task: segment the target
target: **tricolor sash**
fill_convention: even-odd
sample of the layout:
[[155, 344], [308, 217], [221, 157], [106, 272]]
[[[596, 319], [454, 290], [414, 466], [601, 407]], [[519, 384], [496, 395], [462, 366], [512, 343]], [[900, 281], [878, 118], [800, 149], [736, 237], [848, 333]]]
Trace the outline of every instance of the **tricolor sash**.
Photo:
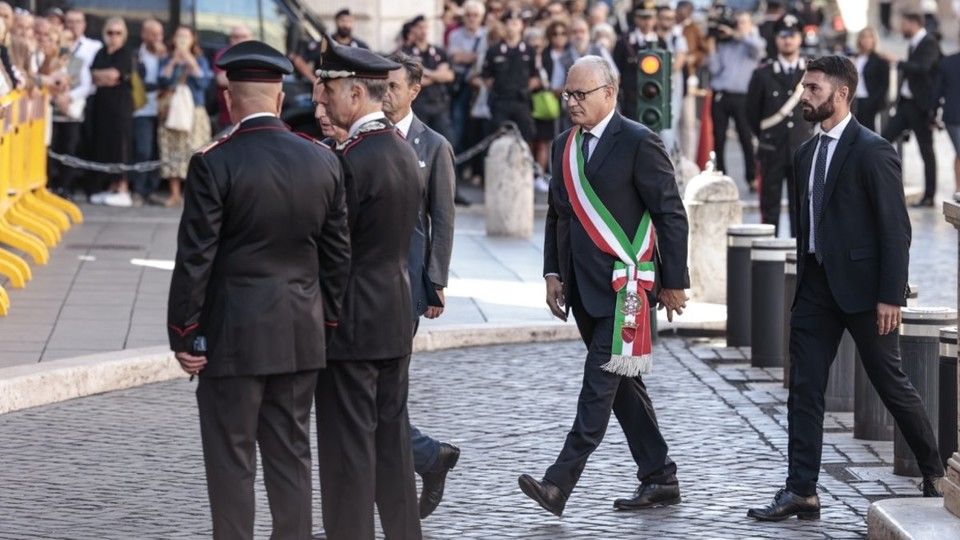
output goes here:
[[611, 359], [601, 367], [610, 372], [631, 377], [650, 372], [652, 365], [652, 341], [649, 303], [646, 292], [654, 288], [655, 272], [653, 258], [655, 247], [655, 234], [649, 211], [645, 211], [632, 241], [600, 199], [586, 177], [581, 146], [582, 136], [579, 129], [572, 129], [567, 139], [563, 157], [563, 179], [574, 212], [595, 245], [602, 251], [616, 258], [611, 284], [613, 290], [617, 292]]

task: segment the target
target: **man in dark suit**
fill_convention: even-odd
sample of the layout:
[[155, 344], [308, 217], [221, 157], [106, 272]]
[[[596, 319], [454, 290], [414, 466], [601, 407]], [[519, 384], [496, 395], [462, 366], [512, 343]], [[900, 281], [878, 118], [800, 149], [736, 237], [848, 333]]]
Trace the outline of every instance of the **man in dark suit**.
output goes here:
[[779, 53], [754, 71], [748, 87], [746, 113], [751, 129], [758, 138], [758, 154], [761, 168], [760, 205], [762, 222], [774, 225], [779, 234], [781, 203], [784, 180], [787, 186], [790, 237], [795, 235], [795, 218], [796, 202], [794, 198], [793, 155], [795, 149], [810, 137], [810, 124], [802, 119], [799, 84], [803, 76], [805, 61], [799, 54], [802, 40], [799, 21], [795, 15], [786, 14], [776, 23], [773, 36]]
[[[423, 67], [419, 60], [402, 53], [396, 53], [388, 58], [403, 67], [390, 72], [383, 107], [387, 117], [416, 152], [421, 176], [425, 189], [418, 220], [410, 244], [409, 269], [413, 303], [414, 333], [419, 324], [420, 315], [434, 320], [444, 312], [444, 288], [447, 282], [454, 233], [454, 193], [455, 179], [453, 151], [449, 142], [441, 135], [424, 124], [413, 112], [411, 106], [419, 93]], [[447, 473], [457, 464], [460, 452], [458, 448], [448, 443], [442, 443], [424, 434], [414, 426], [411, 427], [415, 471], [421, 476], [423, 487], [419, 503], [421, 520], [430, 515], [441, 502]]]
[[936, 190], [936, 158], [933, 146], [933, 129], [939, 105], [935, 100], [934, 91], [934, 83], [937, 77], [938, 64], [942, 55], [936, 39], [926, 31], [922, 14], [915, 12], [908, 12], [901, 15], [901, 30], [905, 38], [909, 40], [909, 54], [907, 60], [900, 62], [888, 55], [881, 55], [884, 59], [898, 67], [901, 75], [900, 92], [896, 107], [896, 112], [883, 131], [883, 138], [892, 142], [901, 137], [906, 131], [911, 131], [915, 134], [924, 164], [925, 187], [924, 196], [917, 206], [924, 207], [933, 207]]
[[[666, 443], [658, 427], [654, 409], [640, 374], [648, 371], [650, 349], [641, 345], [650, 338], [649, 303], [653, 297], [653, 251], [660, 252], [656, 280], [662, 287], [658, 296], [670, 319], [684, 307], [689, 279], [687, 268], [687, 219], [675, 180], [674, 169], [658, 136], [642, 125], [616, 113], [618, 79], [606, 61], [597, 56], [586, 56], [577, 61], [569, 72], [564, 93], [574, 127], [553, 140], [553, 172], [544, 242], [544, 267], [548, 305], [555, 316], [565, 321], [571, 307], [581, 336], [588, 349], [576, 418], [557, 459], [540, 482], [525, 474], [518, 479], [522, 492], [559, 517], [591, 454], [602, 441], [612, 410], [623, 428], [637, 469], [640, 485], [632, 497], [614, 501], [615, 509], [633, 510], [681, 502], [675, 463], [669, 458]], [[594, 233], [604, 226], [581, 211], [588, 204], [634, 238], [648, 231], [651, 220], [656, 229], [656, 250], [651, 237], [644, 241], [643, 254], [630, 262], [612, 255]], [[594, 192], [599, 203], [584, 201], [585, 185]], [[583, 173], [570, 167], [570, 160], [583, 158]], [[622, 269], [625, 280], [618, 280], [615, 270]], [[620, 252], [631, 248], [618, 244]]]
[[288, 59], [262, 42], [249, 41], [228, 49], [218, 61], [229, 79], [226, 99], [236, 129], [227, 138], [209, 145], [191, 158], [168, 306], [170, 344], [186, 373], [200, 376], [197, 394], [214, 538], [253, 538], [256, 447], [259, 443], [275, 538], [309, 538], [311, 534], [311, 468], [309, 416], [318, 369], [325, 367], [325, 328], [336, 324], [348, 275], [350, 250], [342, 169], [333, 151], [316, 141], [290, 132], [277, 116], [282, 105], [281, 76], [293, 71]]
[[848, 331], [856, 343], [867, 374], [915, 454], [923, 475], [923, 496], [939, 496], [935, 480], [944, 474], [932, 428], [919, 396], [902, 370], [899, 348], [900, 309], [906, 302], [908, 265], [911, 230], [904, 199], [900, 160], [890, 143], [860, 125], [849, 112], [858, 80], [856, 68], [848, 58], [828, 55], [807, 63], [802, 101], [806, 120], [818, 123], [818, 135], [800, 147], [795, 156], [798, 199], [801, 203], [798, 224], [798, 284], [793, 303], [790, 334], [789, 465], [786, 485], [768, 506], [749, 510], [748, 515], [758, 520], [779, 521], [795, 515], [802, 519], [820, 519], [820, 504], [816, 491], [822, 451], [824, 396], [828, 374], [844, 330]]
[[328, 349], [328, 367], [319, 375], [316, 392], [319, 458], [324, 529], [331, 540], [372, 540], [374, 536], [374, 503], [387, 538], [419, 539], [421, 535], [407, 410], [408, 372], [414, 325], [408, 266], [410, 243], [424, 194], [416, 152], [402, 138], [382, 112], [382, 100], [387, 88], [388, 73], [400, 66], [368, 50], [327, 43], [317, 75], [319, 80], [314, 96], [334, 124], [347, 130], [347, 139], [335, 146], [344, 169], [350, 231], [353, 254], [340, 322]]

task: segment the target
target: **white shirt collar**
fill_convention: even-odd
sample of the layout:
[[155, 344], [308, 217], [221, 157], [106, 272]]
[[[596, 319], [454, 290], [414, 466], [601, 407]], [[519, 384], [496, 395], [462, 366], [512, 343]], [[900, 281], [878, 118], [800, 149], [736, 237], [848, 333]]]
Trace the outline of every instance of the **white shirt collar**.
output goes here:
[[359, 128], [365, 123], [385, 117], [384, 113], [381, 111], [376, 111], [363, 116], [354, 122], [350, 127], [348, 131], [348, 138], [354, 136]]
[[[852, 114], [848, 112], [845, 118], [837, 124], [829, 131], [825, 133], [826, 136], [835, 141], [839, 139], [852, 118]], [[816, 135], [824, 134], [820, 125], [821, 124], [817, 124], [816, 129]]]
[[412, 108], [405, 117], [398, 121], [395, 125], [396, 129], [402, 134], [404, 138], [407, 138], [410, 129], [414, 118], [414, 114]]
[[927, 34], [926, 28], [922, 28], [911, 38], [909, 43], [911, 47], [915, 48], [920, 42]]
[[778, 55], [778, 61], [783, 67], [791, 69], [796, 70], [800, 62], [799, 58], [793, 62], [789, 62], [786, 58], [781, 55]]
[[264, 117], [272, 117], [276, 118], [278, 116], [274, 113], [266, 112], [260, 112], [258, 113], [254, 113], [247, 116], [240, 120], [237, 124], [241, 124], [244, 122], [255, 118]]
[[611, 120], [616, 111], [617, 110], [613, 109], [607, 115], [590, 130], [584, 130], [581, 126], [581, 133], [588, 132], [598, 140], [602, 137], [604, 131]]

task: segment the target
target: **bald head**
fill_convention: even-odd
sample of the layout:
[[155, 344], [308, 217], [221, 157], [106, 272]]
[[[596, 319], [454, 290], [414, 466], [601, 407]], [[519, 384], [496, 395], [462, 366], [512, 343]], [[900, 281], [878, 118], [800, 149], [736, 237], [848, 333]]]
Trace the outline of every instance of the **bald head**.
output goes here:
[[252, 114], [265, 112], [279, 115], [282, 105], [284, 96], [281, 82], [263, 82], [229, 81], [225, 96], [232, 123], [237, 123], [245, 117]]

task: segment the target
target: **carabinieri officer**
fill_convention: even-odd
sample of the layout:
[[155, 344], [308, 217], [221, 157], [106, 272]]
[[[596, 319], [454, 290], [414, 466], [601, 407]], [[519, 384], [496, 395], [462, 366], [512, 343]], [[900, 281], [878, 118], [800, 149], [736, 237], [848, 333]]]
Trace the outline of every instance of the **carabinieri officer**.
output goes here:
[[326, 329], [336, 324], [349, 271], [350, 250], [342, 169], [333, 151], [315, 140], [293, 133], [277, 116], [283, 102], [281, 76], [292, 72], [291, 62], [265, 43], [250, 41], [234, 45], [217, 61], [228, 77], [226, 100], [235, 129], [227, 138], [210, 144], [192, 157], [189, 165], [176, 261], [169, 293], [168, 316], [170, 345], [185, 372], [199, 376], [197, 395], [214, 539], [253, 539], [256, 445], [260, 448], [273, 525], [273, 538], [311, 538], [312, 502], [309, 418], [318, 370], [325, 365]]

